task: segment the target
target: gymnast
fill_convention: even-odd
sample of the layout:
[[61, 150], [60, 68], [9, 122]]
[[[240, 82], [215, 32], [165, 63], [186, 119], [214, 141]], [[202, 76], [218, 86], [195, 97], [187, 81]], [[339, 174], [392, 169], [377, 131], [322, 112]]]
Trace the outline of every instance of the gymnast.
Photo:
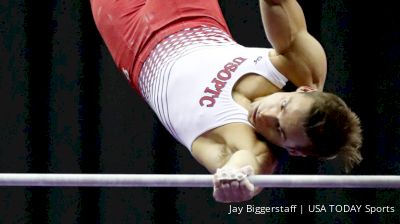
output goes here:
[[[96, 25], [118, 68], [132, 86], [149, 105], [169, 132], [191, 152], [192, 156], [214, 176], [214, 188], [213, 195], [216, 201], [226, 203], [250, 200], [262, 190], [251, 183], [247, 177], [256, 174], [274, 174], [278, 161], [271, 146], [278, 146], [292, 156], [309, 156], [324, 159], [340, 158], [347, 172], [362, 159], [359, 149], [362, 142], [360, 120], [338, 96], [323, 91], [327, 70], [326, 54], [320, 43], [308, 33], [304, 16], [300, 5], [294, 0], [260, 0], [261, 17], [267, 38], [273, 48], [259, 48], [242, 46], [233, 39], [222, 14], [217, 0], [117, 0], [91, 0], [92, 11]], [[297, 91], [289, 92], [281, 90], [290, 82], [297, 87]]]

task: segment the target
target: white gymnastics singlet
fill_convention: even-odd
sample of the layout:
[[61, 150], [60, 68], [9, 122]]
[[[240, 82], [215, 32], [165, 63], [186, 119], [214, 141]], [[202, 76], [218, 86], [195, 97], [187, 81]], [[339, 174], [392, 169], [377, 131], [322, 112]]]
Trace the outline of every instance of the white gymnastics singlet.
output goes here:
[[227, 124], [237, 122], [251, 125], [248, 121], [248, 111], [233, 100], [232, 91], [235, 84], [240, 78], [249, 73], [255, 73], [264, 77], [279, 88], [283, 88], [288, 80], [274, 67], [268, 57], [268, 52], [272, 49], [262, 48], [250, 48], [242, 46], [232, 40], [230, 36], [219, 29], [212, 27], [201, 26], [183, 30], [170, 36], [157, 45], [145, 62], [140, 73], [139, 82], [141, 93], [168, 131], [179, 141], [190, 150], [194, 140], [203, 133], [217, 127]]

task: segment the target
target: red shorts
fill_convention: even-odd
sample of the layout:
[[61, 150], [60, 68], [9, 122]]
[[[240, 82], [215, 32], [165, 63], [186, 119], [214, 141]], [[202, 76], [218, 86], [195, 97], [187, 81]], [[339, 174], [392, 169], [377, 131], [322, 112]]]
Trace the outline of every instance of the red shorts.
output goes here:
[[161, 40], [174, 33], [183, 29], [203, 25], [215, 26], [230, 34], [229, 30], [219, 6], [218, 0], [91, 0], [92, 11], [96, 25], [117, 66], [127, 77], [133, 87], [140, 93], [138, 83], [139, 76], [142, 65], [152, 50]]

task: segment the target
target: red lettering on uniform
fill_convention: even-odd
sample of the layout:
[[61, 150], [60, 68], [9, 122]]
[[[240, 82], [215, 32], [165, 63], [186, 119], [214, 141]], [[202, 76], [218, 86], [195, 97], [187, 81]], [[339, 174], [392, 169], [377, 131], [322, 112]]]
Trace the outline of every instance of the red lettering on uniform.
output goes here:
[[232, 61], [235, 63], [239, 65], [242, 64], [246, 59], [247, 61], [247, 59], [239, 57], [237, 58], [236, 58]]
[[223, 69], [228, 70], [232, 72], [236, 71], [236, 70], [238, 67], [238, 65], [233, 63], [229, 63], [223, 67], [225, 68]]
[[204, 96], [200, 98], [199, 103], [201, 106], [213, 107], [215, 104], [217, 99], [227, 83], [225, 82], [232, 78], [232, 72], [235, 72], [240, 65], [245, 61], [248, 59], [240, 57], [234, 59], [233, 60], [233, 61], [228, 63], [217, 73], [215, 78], [213, 78], [211, 82], [213, 84], [214, 89], [210, 88], [211, 87], [206, 87], [204, 91], [205, 95]]
[[229, 80], [231, 78], [231, 74], [229, 70], [228, 72], [225, 68], [224, 70], [219, 71], [217, 75], [217, 78], [224, 81]]
[[215, 83], [215, 89], [218, 93], [218, 96], [219, 94], [225, 86], [226, 84], [226, 82], [224, 82], [216, 78], [215, 78], [210, 82]]
[[205, 106], [209, 107], [213, 107], [216, 102], [216, 100], [211, 96], [203, 96], [200, 100], [199, 102], [201, 106], [207, 105]]
[[209, 93], [213, 96], [214, 96], [218, 97], [220, 93], [218, 90], [214, 90], [209, 88], [208, 86], [204, 91], [204, 93]]

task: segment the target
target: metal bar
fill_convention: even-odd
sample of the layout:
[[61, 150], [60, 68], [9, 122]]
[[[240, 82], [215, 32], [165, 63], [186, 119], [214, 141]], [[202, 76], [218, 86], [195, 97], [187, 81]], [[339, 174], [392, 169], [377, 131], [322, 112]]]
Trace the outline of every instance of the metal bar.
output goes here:
[[[150, 174], [55, 174], [57, 173], [47, 174], [19, 173], [2, 173], [0, 176], [0, 186], [32, 186], [55, 187], [213, 187], [213, 175], [204, 175], [188, 174], [180, 175], [176, 174], [172, 175]], [[268, 188], [400, 188], [400, 176], [388, 175], [256, 175], [248, 177], [251, 182], [256, 186]]]

